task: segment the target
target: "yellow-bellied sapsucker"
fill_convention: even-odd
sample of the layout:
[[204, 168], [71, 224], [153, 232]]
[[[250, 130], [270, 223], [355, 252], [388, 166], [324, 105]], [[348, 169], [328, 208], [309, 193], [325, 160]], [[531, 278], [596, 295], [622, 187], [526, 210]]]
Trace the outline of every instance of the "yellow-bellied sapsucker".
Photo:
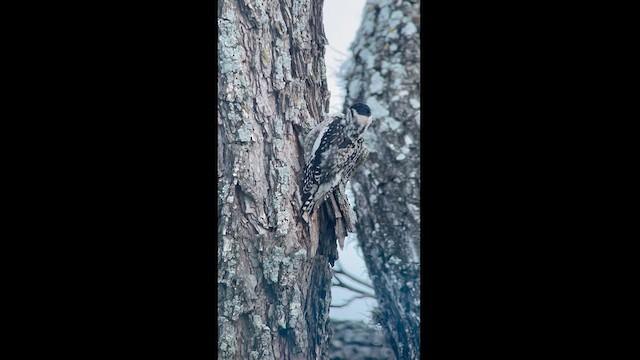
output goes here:
[[345, 114], [334, 115], [314, 127], [306, 137], [304, 142], [305, 160], [305, 166], [302, 193], [302, 216], [308, 223], [308, 217], [313, 211], [330, 193], [335, 187], [348, 181], [358, 165], [362, 163], [367, 154], [364, 148], [362, 135], [369, 126], [372, 120], [370, 108], [365, 103], [354, 103]]

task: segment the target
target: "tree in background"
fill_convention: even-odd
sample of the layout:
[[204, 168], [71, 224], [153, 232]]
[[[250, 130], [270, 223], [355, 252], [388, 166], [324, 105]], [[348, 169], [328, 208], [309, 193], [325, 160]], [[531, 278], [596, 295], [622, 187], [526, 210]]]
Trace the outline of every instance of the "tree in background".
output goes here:
[[359, 239], [379, 305], [374, 312], [374, 320], [380, 323], [387, 332], [390, 344], [398, 359], [418, 359], [420, 354], [420, 159], [419, 144], [420, 116], [420, 76], [419, 1], [369, 0], [365, 7], [362, 23], [351, 49], [353, 57], [344, 67], [346, 94], [345, 106], [359, 100], [370, 106], [374, 120], [364, 141], [371, 154], [361, 169], [355, 174], [351, 182], [355, 198], [356, 226]]
[[218, 92], [217, 96], [218, 142], [218, 281], [218, 340], [219, 359], [327, 359], [331, 273], [328, 262], [335, 259], [334, 221], [313, 222], [310, 227], [299, 219], [300, 202], [299, 187], [304, 161], [299, 137], [321, 120], [329, 105], [324, 58], [325, 39], [322, 22], [322, 1], [301, 0], [287, 1], [243, 1], [221, 0], [218, 4]]

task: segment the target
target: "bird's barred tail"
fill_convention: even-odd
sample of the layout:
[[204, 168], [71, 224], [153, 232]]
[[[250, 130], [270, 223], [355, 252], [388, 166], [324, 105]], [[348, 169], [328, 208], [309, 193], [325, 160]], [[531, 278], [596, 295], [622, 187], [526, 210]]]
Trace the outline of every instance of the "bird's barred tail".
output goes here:
[[[308, 176], [306, 176], [305, 179], [306, 180], [302, 190], [302, 205], [301, 209], [302, 213], [311, 212], [313, 208], [314, 195], [318, 189], [317, 185], [310, 182]], [[308, 167], [304, 174], [307, 174], [309, 171]]]
[[312, 195], [310, 194], [305, 194], [305, 196], [302, 200], [303, 204], [301, 209], [302, 213], [309, 212], [311, 212], [313, 197], [309, 195]]
[[309, 218], [313, 209], [313, 197], [309, 194], [305, 194], [305, 197], [303, 197], [303, 204], [301, 208], [301, 216], [303, 220], [307, 223], [309, 223]]

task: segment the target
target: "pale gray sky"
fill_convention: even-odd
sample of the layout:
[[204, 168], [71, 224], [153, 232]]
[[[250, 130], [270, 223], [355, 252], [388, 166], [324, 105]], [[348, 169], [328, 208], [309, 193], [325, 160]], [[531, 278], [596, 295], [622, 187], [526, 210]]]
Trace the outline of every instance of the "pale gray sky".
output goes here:
[[[343, 61], [349, 57], [349, 47], [355, 37], [357, 30], [360, 26], [365, 0], [325, 0], [323, 12], [325, 33], [329, 42], [326, 51], [325, 59], [327, 68], [327, 78], [329, 89], [331, 93], [330, 107], [332, 112], [342, 110], [345, 92], [339, 85], [337, 74]], [[350, 234], [346, 239], [344, 252], [338, 249], [340, 264], [348, 271], [369, 281], [367, 270], [361, 255], [355, 236]], [[375, 300], [364, 299], [353, 301], [350, 305], [344, 308], [332, 308], [330, 314], [332, 318], [360, 320], [367, 321], [370, 317], [370, 312], [376, 304]], [[347, 290], [332, 288], [332, 299], [334, 304], [344, 303], [353, 293]]]
[[329, 43], [326, 49], [325, 59], [327, 68], [328, 84], [331, 95], [330, 111], [341, 111], [344, 98], [344, 90], [339, 86], [338, 81], [335, 75], [339, 69], [343, 61], [347, 59], [348, 51], [349, 47], [352, 42], [361, 23], [363, 9], [366, 2], [365, 0], [324, 0], [323, 18], [325, 33]]

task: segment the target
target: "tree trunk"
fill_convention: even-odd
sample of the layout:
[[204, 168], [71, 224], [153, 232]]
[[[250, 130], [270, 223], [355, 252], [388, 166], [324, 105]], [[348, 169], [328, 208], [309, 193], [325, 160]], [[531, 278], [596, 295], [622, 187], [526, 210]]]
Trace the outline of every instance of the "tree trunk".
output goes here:
[[358, 236], [379, 304], [373, 317], [386, 329], [390, 344], [398, 359], [419, 359], [420, 350], [420, 212], [420, 164], [419, 141], [420, 119], [420, 76], [419, 1], [369, 0], [365, 8], [362, 24], [352, 46], [353, 58], [346, 66], [345, 76], [347, 89], [346, 105], [359, 101], [366, 102], [371, 108], [374, 121], [364, 140], [370, 154], [362, 169], [355, 174], [351, 183], [355, 196]]
[[329, 104], [324, 57], [325, 40], [322, 22], [323, 1], [299, 0], [265, 1], [221, 0], [218, 4], [218, 172], [218, 313], [219, 359], [327, 359], [329, 332], [330, 279], [329, 251], [317, 235], [318, 223], [313, 224], [311, 234], [308, 226], [300, 219], [300, 179], [304, 162], [300, 137], [321, 119]]

